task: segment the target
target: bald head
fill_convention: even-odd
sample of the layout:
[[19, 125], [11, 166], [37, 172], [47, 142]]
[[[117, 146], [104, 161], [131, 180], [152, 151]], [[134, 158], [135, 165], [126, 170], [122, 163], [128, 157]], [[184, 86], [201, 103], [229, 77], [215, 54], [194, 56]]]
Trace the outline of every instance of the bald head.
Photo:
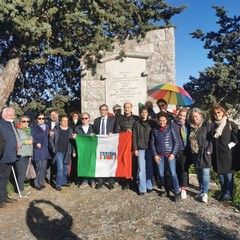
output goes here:
[[2, 118], [6, 121], [13, 122], [15, 117], [15, 111], [14, 109], [9, 107], [10, 108], [4, 108], [2, 112]]

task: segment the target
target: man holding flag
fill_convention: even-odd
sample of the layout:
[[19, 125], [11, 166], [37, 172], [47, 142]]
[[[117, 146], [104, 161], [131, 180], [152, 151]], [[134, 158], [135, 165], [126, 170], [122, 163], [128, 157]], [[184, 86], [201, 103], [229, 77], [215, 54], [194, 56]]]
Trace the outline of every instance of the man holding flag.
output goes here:
[[[114, 133], [115, 117], [111, 116], [108, 116], [108, 107], [106, 104], [102, 104], [99, 108], [100, 113], [100, 117], [96, 118], [94, 121], [94, 133], [96, 133], [98, 135], [110, 135]], [[98, 178], [98, 184], [96, 185], [96, 189], [102, 188], [103, 184], [103, 178]], [[109, 188], [110, 190], [114, 188], [114, 180], [113, 178], [109, 178]]]
[[[128, 132], [132, 133], [132, 129], [135, 122], [141, 119], [139, 118], [141, 117], [132, 114], [132, 104], [129, 102], [125, 102], [123, 108], [124, 106], [124, 115], [119, 116], [116, 120], [115, 128], [115, 132], [117, 133], [124, 132]], [[133, 185], [137, 186], [136, 182], [137, 178], [137, 162], [133, 154], [131, 157], [132, 158], [127, 159], [127, 160], [132, 162], [132, 171], [133, 181]], [[127, 190], [129, 188], [128, 183], [129, 185], [131, 183], [131, 179], [125, 179], [122, 183], [122, 188], [123, 190]]]

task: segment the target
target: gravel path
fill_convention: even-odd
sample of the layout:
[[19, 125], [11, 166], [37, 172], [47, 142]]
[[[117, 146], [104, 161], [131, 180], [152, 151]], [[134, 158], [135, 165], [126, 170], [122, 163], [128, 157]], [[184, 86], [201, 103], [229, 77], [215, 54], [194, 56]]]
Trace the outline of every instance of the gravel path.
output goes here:
[[27, 189], [32, 193], [26, 198], [19, 198], [16, 204], [8, 204], [8, 208], [0, 209], [0, 239], [14, 240], [51, 239], [130, 239], [144, 240], [147, 239], [184, 239], [240, 239], [240, 216], [239, 212], [236, 208], [223, 204], [212, 198], [209, 199], [209, 203], [205, 204], [197, 201], [193, 198], [197, 191], [195, 185], [195, 180], [191, 176], [190, 180], [193, 185], [188, 189], [188, 198], [178, 203], [174, 203], [173, 198], [164, 198], [157, 196], [160, 190], [156, 188], [153, 193], [142, 196], [138, 196], [133, 190], [122, 191], [119, 185], [115, 185], [115, 189], [111, 190], [104, 188], [97, 190], [93, 188], [80, 189], [74, 185], [64, 189], [60, 193], [48, 185], [43, 191], [37, 191], [31, 188]]

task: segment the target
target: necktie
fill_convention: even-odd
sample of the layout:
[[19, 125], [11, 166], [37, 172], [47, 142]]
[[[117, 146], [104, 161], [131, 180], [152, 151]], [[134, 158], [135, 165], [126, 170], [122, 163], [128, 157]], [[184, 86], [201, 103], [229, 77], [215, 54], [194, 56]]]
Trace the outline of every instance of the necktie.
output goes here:
[[105, 133], [105, 120], [106, 119], [102, 118], [101, 131], [101, 135], [104, 135]]

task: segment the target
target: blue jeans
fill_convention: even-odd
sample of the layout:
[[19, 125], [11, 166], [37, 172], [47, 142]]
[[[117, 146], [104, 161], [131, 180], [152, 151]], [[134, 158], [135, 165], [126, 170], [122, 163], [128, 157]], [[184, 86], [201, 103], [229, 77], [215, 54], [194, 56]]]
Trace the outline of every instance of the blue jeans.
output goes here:
[[[174, 189], [174, 190], [176, 194], [180, 193], [180, 188], [176, 171], [176, 160], [175, 156], [173, 160], [168, 160], [168, 157], [166, 156], [160, 156], [160, 163], [158, 165], [159, 173], [161, 180], [165, 187], [164, 171], [164, 167], [166, 163], [170, 173], [172, 182]], [[166, 190], [166, 187], [165, 188]]]
[[197, 163], [197, 158], [198, 154], [193, 154], [192, 156], [192, 160], [195, 168], [195, 172], [196, 172], [199, 184], [200, 190], [202, 192], [208, 194], [210, 178], [210, 168], [202, 168], [196, 167]]
[[55, 156], [57, 168], [56, 185], [56, 187], [61, 187], [63, 185], [67, 184], [68, 171], [68, 167], [69, 165], [64, 164], [64, 157], [65, 153], [61, 152], [57, 152]]
[[152, 190], [152, 179], [147, 179], [146, 170], [147, 172], [147, 167], [149, 166], [148, 161], [152, 161], [152, 154], [150, 149], [145, 149], [147, 150], [138, 150], [138, 188], [140, 193], [144, 193], [148, 190], [146, 189]]
[[210, 168], [195, 168], [195, 172], [196, 171], [199, 184], [200, 188], [200, 191], [204, 193], [208, 194], [210, 178]]
[[234, 180], [233, 173], [227, 173], [225, 174], [218, 174], [219, 180], [220, 180], [221, 188], [221, 192], [223, 196], [226, 195], [230, 197], [232, 197], [234, 182]]

